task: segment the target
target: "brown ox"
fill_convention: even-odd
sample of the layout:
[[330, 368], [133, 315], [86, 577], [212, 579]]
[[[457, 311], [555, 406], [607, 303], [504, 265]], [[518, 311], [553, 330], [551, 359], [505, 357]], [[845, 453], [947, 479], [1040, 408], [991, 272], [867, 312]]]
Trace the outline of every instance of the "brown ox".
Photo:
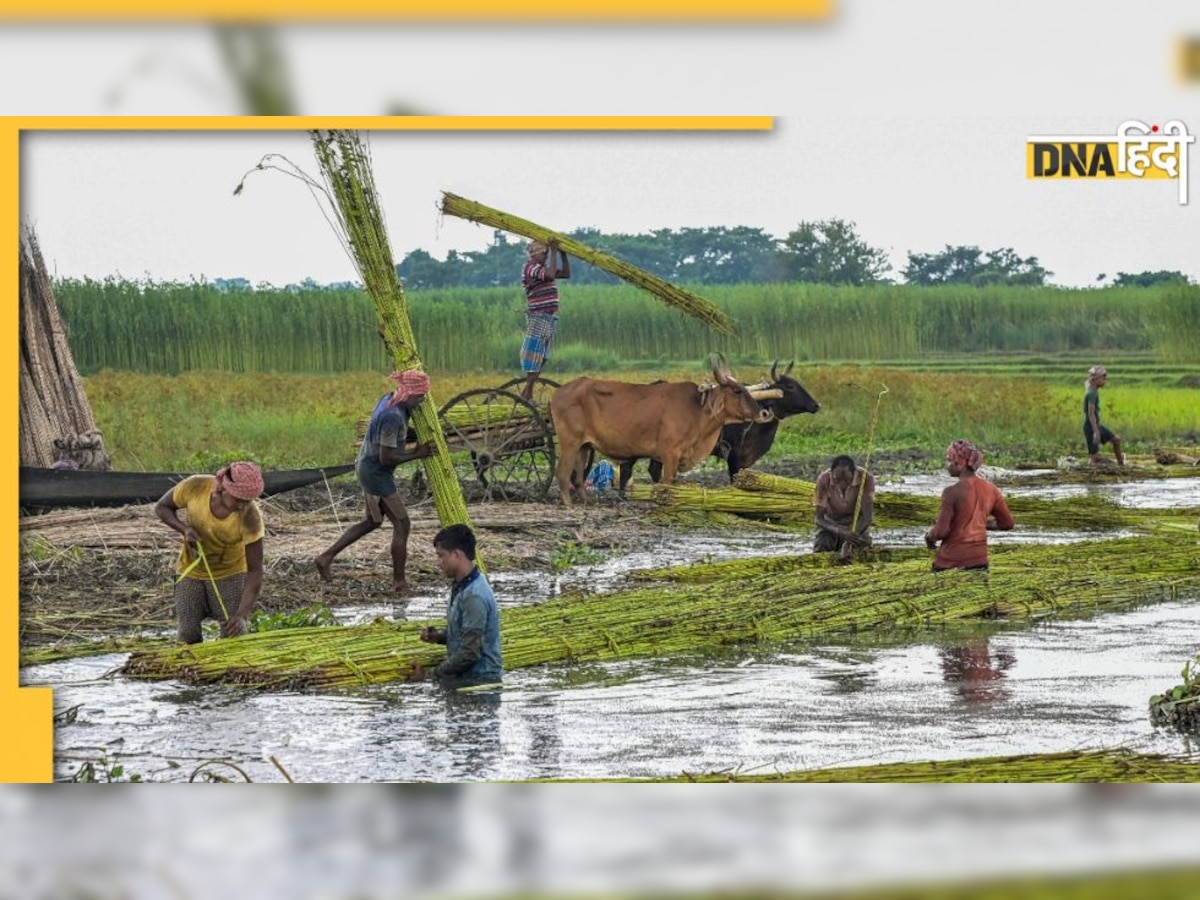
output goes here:
[[662, 483], [672, 483], [678, 473], [686, 472], [711, 453], [725, 424], [763, 420], [769, 416], [722, 363], [712, 362], [715, 385], [705, 390], [690, 382], [635, 384], [583, 377], [570, 382], [557, 389], [551, 397], [550, 409], [559, 449], [557, 477], [563, 504], [571, 506], [571, 488], [582, 485], [592, 448], [607, 457], [616, 465], [645, 456], [662, 461]]

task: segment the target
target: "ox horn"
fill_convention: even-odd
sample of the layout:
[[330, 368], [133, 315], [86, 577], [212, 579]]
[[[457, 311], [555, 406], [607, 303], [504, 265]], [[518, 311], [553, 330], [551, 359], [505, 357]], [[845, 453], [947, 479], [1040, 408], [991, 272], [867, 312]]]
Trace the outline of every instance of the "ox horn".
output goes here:
[[794, 364], [794, 360], [789, 361], [784, 371], [783, 375], [786, 376], [790, 373], [792, 369]]
[[779, 361], [780, 360], [776, 359], [772, 363], [770, 373], [770, 378], [772, 383], [778, 380], [777, 374], [776, 372]]
[[783, 390], [778, 388], [762, 388], [760, 389], [748, 389], [751, 398], [757, 401], [776, 399], [781, 399], [783, 395]]
[[720, 352], [710, 353], [710, 360], [714, 379], [720, 384], [728, 384], [735, 381], [725, 357]]

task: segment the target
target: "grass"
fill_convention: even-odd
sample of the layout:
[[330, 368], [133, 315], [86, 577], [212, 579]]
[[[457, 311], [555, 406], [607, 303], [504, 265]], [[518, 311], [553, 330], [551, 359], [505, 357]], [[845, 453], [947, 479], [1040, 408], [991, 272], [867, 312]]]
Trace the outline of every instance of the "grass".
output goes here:
[[[380, 372], [353, 372], [323, 375], [202, 371], [168, 376], [105, 371], [84, 380], [89, 399], [117, 469], [139, 471], [206, 471], [233, 457], [253, 458], [271, 469], [349, 462], [355, 455], [356, 425], [390, 384]], [[990, 463], [1052, 462], [1064, 454], [1082, 455], [1082, 386], [1073, 378], [1053, 385], [1046, 380], [985, 373], [922, 372], [910, 367], [840, 366], [799, 367], [792, 372], [822, 404], [821, 413], [785, 419], [765, 464], [785, 459], [820, 459], [847, 452], [861, 457], [866, 450], [872, 410], [881, 385], [887, 385], [873, 442], [877, 453], [920, 453], [932, 456], [931, 468], [940, 465], [941, 450], [954, 439], [966, 436], [984, 449]], [[1148, 453], [1156, 446], [1191, 446], [1200, 434], [1200, 389], [1114, 383], [1102, 393], [1104, 421], [1127, 439], [1129, 453]], [[432, 397], [440, 407], [465, 390], [497, 385], [513, 377], [513, 371], [478, 371], [432, 374]], [[697, 364], [640, 370], [596, 371], [595, 375], [631, 381], [704, 378], [704, 366]], [[747, 380], [766, 376], [769, 365], [739, 366], [735, 372]], [[570, 379], [550, 369], [547, 376]]]
[[[784, 358], [822, 360], [919, 358], [935, 354], [976, 354], [1153, 353], [1157, 363], [1200, 364], [1200, 286], [1072, 291], [1059, 288], [923, 288], [891, 285], [857, 288], [788, 284], [719, 286], [698, 289], [738, 323], [737, 336], [725, 338], [630, 286], [574, 285], [565, 284], [558, 340], [626, 361], [700, 359], [717, 349], [733, 360]], [[388, 365], [370, 300], [360, 289], [219, 291], [210, 284], [143, 284], [110, 279], [56, 282], [55, 288], [77, 365], [85, 376], [106, 368], [172, 374], [194, 369], [245, 371], [340, 372]], [[416, 343], [428, 369], [463, 372], [479, 365], [498, 369], [515, 364], [524, 325], [517, 272], [510, 287], [416, 291], [407, 297]]]

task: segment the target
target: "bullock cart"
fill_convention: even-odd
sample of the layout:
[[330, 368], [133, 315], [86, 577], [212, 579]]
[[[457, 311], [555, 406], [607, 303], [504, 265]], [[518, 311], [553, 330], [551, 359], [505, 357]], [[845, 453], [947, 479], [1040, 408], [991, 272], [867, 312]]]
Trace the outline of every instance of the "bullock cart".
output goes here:
[[[531, 400], [524, 399], [520, 392], [525, 383], [523, 376], [497, 386], [473, 389], [460, 393], [445, 403], [438, 412], [439, 422], [465, 495], [469, 500], [536, 501], [545, 499], [553, 482], [557, 462], [554, 431], [549, 416], [549, 397], [560, 384], [550, 379], [538, 377]], [[427, 498], [428, 492], [423, 472], [419, 467], [409, 483], [410, 500], [417, 503]], [[416, 442], [416, 434], [410, 429], [408, 442]]]

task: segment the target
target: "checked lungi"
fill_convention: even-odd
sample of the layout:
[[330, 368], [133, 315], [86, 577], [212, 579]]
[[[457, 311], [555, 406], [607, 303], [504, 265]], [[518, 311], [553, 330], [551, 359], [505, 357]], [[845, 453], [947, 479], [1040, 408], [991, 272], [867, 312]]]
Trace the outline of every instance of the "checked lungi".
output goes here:
[[556, 333], [558, 314], [526, 312], [526, 331], [520, 355], [522, 370], [528, 374], [540, 373], [545, 363], [550, 357], [550, 348]]

